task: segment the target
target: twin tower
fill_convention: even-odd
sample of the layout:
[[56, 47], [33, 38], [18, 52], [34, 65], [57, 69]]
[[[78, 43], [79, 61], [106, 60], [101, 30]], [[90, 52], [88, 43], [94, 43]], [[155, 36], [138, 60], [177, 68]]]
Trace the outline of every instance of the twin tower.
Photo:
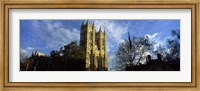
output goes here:
[[87, 20], [86, 24], [85, 24], [82, 22], [80, 34], [80, 46], [84, 47], [85, 49], [86, 54], [85, 55], [86, 67], [85, 65], [86, 69], [86, 70], [93, 71], [107, 71], [108, 69], [108, 64], [107, 59], [108, 59], [106, 47], [106, 36], [105, 29], [103, 32], [100, 26], [100, 28], [98, 32], [97, 32], [95, 27], [93, 22], [93, 24], [92, 24]]

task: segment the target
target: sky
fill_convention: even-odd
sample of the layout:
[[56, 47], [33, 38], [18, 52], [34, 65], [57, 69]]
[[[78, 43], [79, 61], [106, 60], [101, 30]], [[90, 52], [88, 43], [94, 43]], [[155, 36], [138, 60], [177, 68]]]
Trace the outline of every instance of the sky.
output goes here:
[[[20, 20], [20, 52], [26, 53], [29, 57], [36, 48], [38, 51], [43, 53], [49, 55], [52, 50], [58, 50], [65, 45], [66, 45], [73, 41], [77, 41], [79, 44], [80, 36], [80, 29], [82, 22], [86, 23], [86, 20]], [[101, 25], [101, 28], [105, 29], [107, 40], [108, 63], [108, 65], [112, 65], [112, 58], [114, 58], [114, 55], [120, 42], [123, 42], [124, 39], [128, 39], [128, 31], [130, 32], [130, 36], [140, 37], [143, 36], [148, 36], [152, 41], [156, 42], [156, 46], [162, 45], [161, 46], [165, 45], [165, 41], [170, 35], [171, 37], [171, 30], [175, 30], [180, 29], [180, 20], [90, 20], [90, 22], [95, 24], [97, 30], [98, 32]]]

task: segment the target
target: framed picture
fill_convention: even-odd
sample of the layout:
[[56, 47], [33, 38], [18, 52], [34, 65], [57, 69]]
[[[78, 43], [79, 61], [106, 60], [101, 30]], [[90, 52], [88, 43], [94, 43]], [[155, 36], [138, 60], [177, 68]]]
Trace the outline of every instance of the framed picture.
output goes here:
[[14, 90], [20, 88], [26, 90], [30, 90], [29, 88], [39, 87], [46, 90], [54, 89], [56, 90], [61, 88], [64, 90], [82, 90], [80, 89], [90, 90], [146, 90], [144, 89], [160, 90], [164, 89], [169, 90], [199, 90], [198, 44], [199, 16], [199, 1], [183, 2], [185, 1], [169, 2], [143, 2], [127, 1], [123, 2], [119, 1], [93, 1], [95, 2], [88, 1], [80, 2], [76, 1], [58, 2], [37, 2], [33, 1], [29, 2], [20, 2], [2, 1], [2, 40], [1, 44], [3, 49], [1, 59], [1, 73], [2, 90], [6, 90], [11, 88]]

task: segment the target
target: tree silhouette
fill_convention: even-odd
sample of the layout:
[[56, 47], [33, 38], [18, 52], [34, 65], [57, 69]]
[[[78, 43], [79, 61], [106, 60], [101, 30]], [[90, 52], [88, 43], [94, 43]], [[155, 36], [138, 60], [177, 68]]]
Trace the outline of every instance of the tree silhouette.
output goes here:
[[[127, 70], [132, 71], [130, 70], [135, 70], [139, 71], [144, 70], [154, 71], [159, 70], [159, 71], [163, 70], [169, 70], [171, 71], [176, 70], [180, 70], [180, 30], [172, 30], [171, 32], [171, 36], [166, 40], [166, 44], [168, 45], [163, 46], [159, 45], [156, 49], [157, 50], [153, 50], [156, 43], [151, 41], [148, 36], [140, 37], [134, 37], [131, 39], [129, 35], [128, 40], [125, 40], [119, 44], [118, 50], [116, 52], [115, 57], [113, 60], [114, 64], [112, 69], [117, 70]], [[154, 59], [152, 58], [155, 57]]]
[[148, 37], [146, 36], [142, 37], [134, 37], [131, 39], [131, 43], [130, 45], [130, 40], [125, 40], [125, 41], [120, 43], [117, 51], [116, 52], [115, 58], [116, 57], [114, 60], [115, 64], [115, 70], [124, 70], [126, 66], [128, 66], [139, 65], [141, 62], [141, 60], [145, 59], [145, 54], [149, 52], [153, 49], [153, 45], [154, 43], [150, 41]]
[[167, 54], [167, 59], [170, 61], [176, 59], [180, 59], [180, 30], [173, 30], [171, 31], [171, 35], [172, 37], [168, 39], [167, 40], [167, 47], [169, 50], [169, 52]]
[[76, 41], [74, 41], [69, 44], [62, 47], [61, 47], [59, 51], [55, 50], [53, 50], [50, 52], [50, 56], [44, 56], [32, 55], [31, 57], [27, 58], [26, 58], [24, 62], [20, 62], [20, 70], [23, 71], [56, 71], [78, 71], [85, 70], [85, 53], [84, 48], [83, 48], [80, 46], [78, 46]]
[[85, 53], [84, 49], [80, 46], [77, 45], [77, 42], [72, 42], [69, 44], [64, 46], [64, 49], [62, 51], [64, 59], [65, 69], [66, 70], [85, 70]]

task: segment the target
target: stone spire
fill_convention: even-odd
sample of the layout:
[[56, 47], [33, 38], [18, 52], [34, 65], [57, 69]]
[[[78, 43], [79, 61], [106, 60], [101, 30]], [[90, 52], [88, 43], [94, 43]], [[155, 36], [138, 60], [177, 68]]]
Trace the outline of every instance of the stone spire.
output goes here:
[[128, 30], [128, 37], [130, 49], [132, 49], [132, 45], [130, 35], [130, 34]]
[[33, 57], [35, 55], [33, 50], [32, 55]]
[[38, 55], [38, 49], [36, 49], [35, 54], [37, 57]]
[[38, 51], [36, 48], [35, 54], [39, 52]]
[[89, 20], [87, 20], [86, 25], [89, 25]]
[[84, 21], [82, 21], [81, 28], [84, 26]]
[[101, 32], [101, 25], [99, 31]]
[[84, 21], [82, 21], [82, 27], [84, 25]]
[[92, 26], [95, 27], [94, 24], [94, 20]]

